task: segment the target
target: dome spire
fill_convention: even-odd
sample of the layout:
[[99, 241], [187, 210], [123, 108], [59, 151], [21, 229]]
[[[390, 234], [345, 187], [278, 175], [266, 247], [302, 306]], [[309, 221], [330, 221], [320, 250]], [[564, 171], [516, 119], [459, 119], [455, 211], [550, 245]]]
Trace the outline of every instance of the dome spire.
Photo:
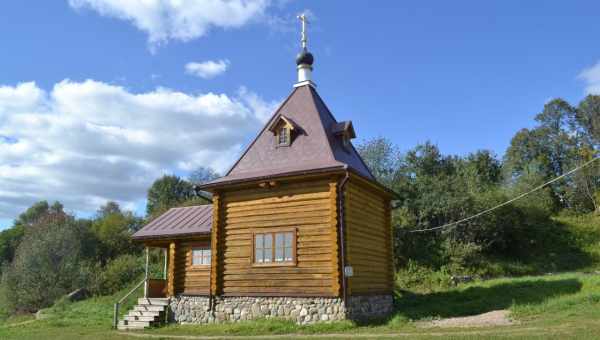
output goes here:
[[301, 14], [296, 17], [301, 21], [302, 32], [301, 30], [301, 44], [302, 50], [297, 56], [296, 60], [298, 75], [298, 82], [293, 86], [296, 87], [307, 85], [316, 86], [312, 81], [312, 65], [314, 61], [313, 55], [308, 51], [307, 44], [307, 28], [308, 20], [305, 14]]

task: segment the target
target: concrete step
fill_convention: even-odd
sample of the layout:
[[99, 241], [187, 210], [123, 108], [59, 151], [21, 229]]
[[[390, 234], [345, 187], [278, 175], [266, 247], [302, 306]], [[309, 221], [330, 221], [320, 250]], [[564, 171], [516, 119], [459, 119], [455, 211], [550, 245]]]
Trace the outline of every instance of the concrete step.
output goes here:
[[151, 305], [164, 306], [168, 306], [169, 302], [170, 301], [166, 298], [139, 298], [138, 301], [138, 305]]
[[130, 316], [128, 315], [124, 317], [124, 320], [129, 322], [136, 321], [145, 321], [152, 322], [157, 321], [158, 316]]
[[142, 328], [149, 327], [154, 323], [151, 321], [137, 321], [121, 320], [119, 323], [119, 325], [124, 326], [141, 327]]
[[132, 326], [120, 324], [117, 327], [118, 330], [142, 330], [146, 327], [142, 326]]
[[166, 306], [162, 306], [146, 305], [135, 305], [133, 309], [134, 311], [138, 311], [142, 312], [146, 311], [157, 312], [162, 312], [165, 310]]
[[147, 316], [156, 317], [160, 316], [161, 312], [155, 311], [138, 311], [132, 310], [126, 315], [129, 316]]

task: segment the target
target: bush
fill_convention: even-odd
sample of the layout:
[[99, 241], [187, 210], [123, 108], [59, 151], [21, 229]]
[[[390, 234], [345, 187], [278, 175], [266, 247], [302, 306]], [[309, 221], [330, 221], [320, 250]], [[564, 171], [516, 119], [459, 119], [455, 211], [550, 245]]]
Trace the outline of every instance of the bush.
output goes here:
[[126, 254], [118, 257], [112, 261], [108, 262], [106, 266], [102, 268], [95, 264], [89, 266], [91, 272], [99, 273], [94, 276], [90, 283], [90, 291], [96, 295], [106, 295], [111, 294], [121, 289], [135, 280], [143, 274], [144, 270], [144, 264], [141, 258], [133, 255]]

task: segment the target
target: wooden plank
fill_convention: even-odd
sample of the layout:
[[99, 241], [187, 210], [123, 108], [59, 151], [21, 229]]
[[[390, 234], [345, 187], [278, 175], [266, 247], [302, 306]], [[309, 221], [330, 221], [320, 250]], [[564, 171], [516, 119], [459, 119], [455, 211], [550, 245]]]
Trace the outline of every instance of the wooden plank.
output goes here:
[[301, 294], [319, 294], [328, 295], [332, 294], [331, 289], [323, 287], [306, 287], [300, 291], [297, 287], [282, 287], [278, 289], [274, 289], [271, 287], [229, 287], [224, 289], [224, 293], [229, 294], [254, 293], [258, 294], [259, 293], [290, 294], [288, 295]]
[[272, 290], [276, 291], [281, 288], [286, 287], [330, 287], [331, 281], [328, 279], [315, 279], [311, 280], [262, 280], [240, 281], [238, 280], [234, 281], [230, 280], [226, 280], [224, 284], [225, 288], [240, 287], [272, 287]]
[[227, 207], [233, 207], [253, 205], [285, 202], [303, 200], [307, 200], [317, 198], [327, 198], [328, 194], [327, 186], [322, 188], [308, 186], [307, 188], [283, 190], [267, 193], [253, 193], [242, 196], [238, 195], [235, 197], [228, 196], [225, 200]]
[[355, 199], [357, 199], [365, 203], [373, 204], [375, 207], [383, 205], [385, 201], [385, 198], [381, 197], [382, 196], [375, 195], [358, 187], [354, 184], [351, 181], [348, 187], [349, 191], [355, 194]]
[[[290, 280], [290, 274], [277, 272], [278, 273], [260, 274], [255, 273], [249, 274], [225, 274], [225, 281], [243, 281], [266, 280]], [[328, 273], [325, 274], [293, 274], [294, 281], [295, 280], [326, 279], [328, 279], [332, 276]]]
[[274, 221], [291, 220], [295, 221], [301, 216], [302, 219], [311, 218], [318, 218], [327, 217], [323, 220], [329, 221], [328, 217], [330, 217], [328, 209], [320, 209], [318, 210], [307, 211], [301, 214], [297, 212], [287, 213], [282, 213], [264, 214], [260, 214], [253, 216], [230, 217], [228, 216], [224, 218], [225, 223], [229, 226], [230, 225], [242, 225], [255, 224], [260, 223], [260, 224]]
[[[311, 204], [302, 205], [291, 207], [272, 207], [268, 205], [263, 206], [259, 209], [255, 209], [238, 212], [229, 210], [226, 211], [225, 216], [226, 220], [231, 220], [235, 218], [252, 218], [260, 216], [268, 216], [284, 214], [311, 213], [316, 213], [324, 211], [328, 211], [327, 205]], [[326, 203], [328, 201], [322, 200]]]
[[286, 203], [303, 201], [304, 202], [312, 200], [325, 199], [329, 199], [329, 192], [313, 192], [306, 194], [301, 194], [290, 196], [284, 196], [270, 197], [245, 201], [227, 201], [227, 209], [241, 207], [250, 207], [263, 206], [267, 204], [271, 204]]
[[279, 273], [288, 275], [295, 274], [331, 274], [331, 267], [311, 267], [303, 268], [286, 266], [288, 267], [241, 267], [233, 265], [228, 265], [230, 266], [225, 266], [225, 271], [224, 275], [242, 275], [246, 274], [250, 275], [267, 274], [277, 274]]
[[297, 208], [317, 206], [322, 206], [327, 204], [329, 200], [327, 196], [323, 198], [313, 198], [302, 200], [287, 201], [274, 203], [257, 203], [253, 205], [235, 206], [226, 205], [226, 213], [238, 213], [253, 212], [257, 210], [257, 207], [263, 208], [274, 209]]
[[[227, 242], [232, 236], [245, 237], [249, 240], [251, 240], [251, 236], [249, 234], [253, 233], [255, 229], [261, 230], [260, 229], [262, 225], [257, 225], [259, 226], [254, 228], [252, 227], [248, 227], [233, 229], [229, 229], [225, 230], [225, 235], [227, 235]], [[321, 222], [317, 223], [304, 223], [300, 225], [294, 226], [299, 229], [304, 232], [304, 231], [311, 232], [317, 230], [327, 229], [330, 223], [324, 223]], [[272, 228], [267, 229], [273, 229]]]
[[227, 230], [237, 229], [258, 228], [264, 228], [297, 226], [301, 225], [310, 224], [328, 224], [330, 220], [329, 216], [301, 217], [296, 216], [288, 219], [283, 218], [279, 220], [258, 221], [242, 222], [227, 225]]
[[380, 226], [385, 224], [385, 211], [374, 211], [365, 209], [360, 203], [352, 202], [348, 202], [345, 206], [348, 210], [348, 217], [361, 221], [366, 222], [368, 226], [373, 225], [378, 225]]

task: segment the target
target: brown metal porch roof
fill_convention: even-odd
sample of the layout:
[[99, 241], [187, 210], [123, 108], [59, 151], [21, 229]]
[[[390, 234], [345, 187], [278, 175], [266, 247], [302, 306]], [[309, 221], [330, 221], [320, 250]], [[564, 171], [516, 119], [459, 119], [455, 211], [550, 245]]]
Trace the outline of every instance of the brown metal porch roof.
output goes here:
[[177, 208], [172, 208], [149, 223], [137, 232], [133, 234], [132, 239], [148, 239], [187, 236], [197, 234], [205, 234], [210, 233], [212, 224], [212, 205], [200, 205], [198, 206], [183, 207]]

